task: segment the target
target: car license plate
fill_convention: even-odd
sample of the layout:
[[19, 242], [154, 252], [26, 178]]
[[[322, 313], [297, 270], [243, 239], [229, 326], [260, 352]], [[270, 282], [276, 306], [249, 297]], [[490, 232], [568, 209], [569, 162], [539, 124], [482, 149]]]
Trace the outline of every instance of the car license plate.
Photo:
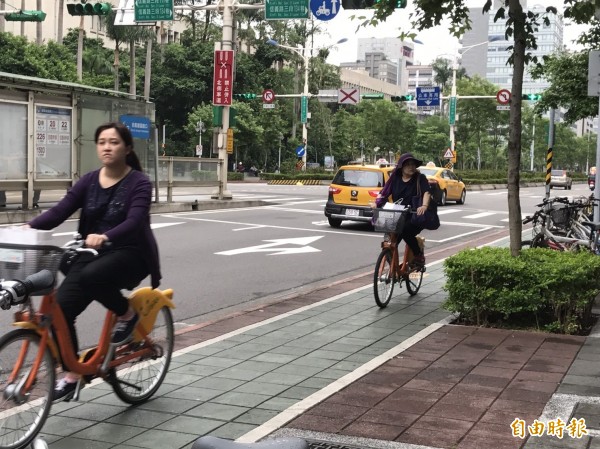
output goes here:
[[360, 214], [359, 210], [355, 209], [346, 209], [345, 211], [345, 215], [348, 216], [359, 216]]

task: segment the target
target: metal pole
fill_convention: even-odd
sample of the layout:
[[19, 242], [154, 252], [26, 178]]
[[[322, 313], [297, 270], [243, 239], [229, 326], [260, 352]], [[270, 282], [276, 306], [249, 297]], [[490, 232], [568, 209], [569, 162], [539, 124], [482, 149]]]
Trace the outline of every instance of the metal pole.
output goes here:
[[[600, 171], [597, 169], [600, 168], [600, 132], [597, 136], [596, 159], [596, 176], [594, 194], [594, 198], [600, 198], [600, 187], [599, 183], [600, 177]], [[594, 212], [594, 222], [600, 221], [600, 205], [597, 203], [595, 203]], [[599, 98], [599, 105], [598, 109], [600, 114], [600, 95]]]
[[155, 127], [155, 155], [154, 159], [155, 179], [155, 203], [159, 203], [159, 184], [160, 180], [159, 175], [159, 142], [158, 129], [159, 128]]
[[[306, 98], [307, 110], [307, 117], [308, 115], [308, 102], [309, 88], [308, 84], [309, 66], [310, 57], [306, 54], [308, 49], [304, 48], [303, 50], [304, 68], [304, 81], [303, 94]], [[302, 141], [304, 145], [305, 149], [302, 159], [303, 164], [302, 171], [306, 171], [307, 151], [307, 132], [308, 134], [307, 125], [307, 119], [303, 122], [302, 135]]]
[[549, 111], [549, 125], [548, 148], [546, 162], [545, 197], [548, 198], [550, 197], [550, 185], [552, 165], [553, 152], [554, 140], [554, 125], [555, 111], [552, 107]]
[[[450, 139], [450, 148], [453, 154], [455, 150], [455, 118], [450, 117], [452, 123], [450, 125], [450, 133], [449, 137]], [[452, 98], [456, 96], [456, 77], [457, 65], [458, 63], [456, 58], [453, 65], [453, 69], [452, 84], [450, 102], [452, 102]], [[456, 102], [456, 98], [454, 101]], [[449, 109], [450, 112], [450, 106]]]
[[534, 167], [534, 153], [535, 133], [535, 114], [533, 118], [532, 136], [532, 140], [530, 150], [530, 169], [533, 173]]

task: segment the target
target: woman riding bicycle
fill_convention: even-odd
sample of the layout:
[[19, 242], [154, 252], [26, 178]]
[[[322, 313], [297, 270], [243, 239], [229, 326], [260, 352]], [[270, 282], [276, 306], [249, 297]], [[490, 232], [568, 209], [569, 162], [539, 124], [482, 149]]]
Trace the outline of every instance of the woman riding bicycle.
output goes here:
[[[387, 202], [397, 202], [405, 206], [411, 207], [413, 197], [417, 196], [420, 190], [423, 205], [416, 210], [416, 215], [421, 215], [425, 213], [432, 198], [430, 192], [430, 187], [426, 176], [420, 174], [416, 167], [422, 166], [422, 161], [417, 159], [410, 153], [405, 153], [400, 157], [396, 168], [392, 173], [377, 197], [376, 202], [377, 207], [381, 207]], [[402, 232], [398, 237], [399, 243], [403, 238], [414, 254], [414, 258], [413, 263], [417, 266], [422, 268], [425, 264], [425, 257], [416, 237], [424, 228], [414, 224], [408, 219]]]
[[[60, 225], [76, 211], [81, 210], [78, 228], [87, 248], [92, 248], [98, 251], [97, 257], [83, 252], [69, 270], [57, 293], [57, 299], [69, 327], [74, 350], [78, 352], [78, 342], [74, 324], [76, 319], [94, 299], [117, 315], [117, 322], [114, 328], [111, 343], [115, 345], [122, 345], [128, 341], [139, 319], [137, 315], [121, 292], [122, 289], [132, 289], [150, 274], [152, 287], [158, 287], [161, 279], [157, 244], [150, 227], [149, 213], [152, 195], [151, 181], [143, 174], [139, 160], [133, 149], [133, 138], [128, 128], [120, 123], [108, 123], [97, 128], [95, 135], [97, 154], [103, 167], [86, 174], [72, 187], [58, 204], [28, 223], [31, 228], [48, 230]], [[74, 393], [79, 376], [74, 373], [68, 372], [57, 384], [54, 391], [53, 401], [69, 400]]]

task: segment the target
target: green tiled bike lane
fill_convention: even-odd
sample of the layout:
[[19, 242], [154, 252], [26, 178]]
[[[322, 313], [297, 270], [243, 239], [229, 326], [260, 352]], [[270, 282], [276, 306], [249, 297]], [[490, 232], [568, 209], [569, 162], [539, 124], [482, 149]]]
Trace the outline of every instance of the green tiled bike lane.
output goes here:
[[441, 260], [428, 265], [419, 294], [410, 298], [405, 288], [397, 289], [387, 309], [380, 309], [375, 305], [371, 285], [333, 296], [240, 328], [175, 352], [170, 369], [162, 386], [152, 399], [135, 407], [122, 403], [106, 383], [96, 382], [81, 391], [80, 402], [55, 404], [40, 435], [52, 449], [100, 448], [189, 448], [195, 439], [206, 434], [232, 439], [254, 438], [301, 413], [313, 397], [316, 401], [352, 382], [353, 375], [364, 375], [373, 363], [383, 363], [390, 351], [432, 332], [431, 325], [447, 318], [448, 313], [439, 307], [446, 297]]

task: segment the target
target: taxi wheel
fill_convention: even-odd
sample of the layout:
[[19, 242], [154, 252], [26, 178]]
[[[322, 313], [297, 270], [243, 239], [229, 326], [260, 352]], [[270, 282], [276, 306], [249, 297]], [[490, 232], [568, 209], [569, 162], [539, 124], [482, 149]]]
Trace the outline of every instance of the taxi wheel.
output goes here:
[[342, 220], [340, 219], [329, 217], [328, 216], [328, 221], [330, 226], [334, 228], [340, 228], [341, 226]]
[[458, 201], [457, 199], [457, 204], [463, 204], [465, 203], [466, 195], [466, 191], [464, 188]]
[[443, 190], [440, 197], [439, 203], [441, 206], [445, 206], [447, 203], [447, 194], [446, 190]]

